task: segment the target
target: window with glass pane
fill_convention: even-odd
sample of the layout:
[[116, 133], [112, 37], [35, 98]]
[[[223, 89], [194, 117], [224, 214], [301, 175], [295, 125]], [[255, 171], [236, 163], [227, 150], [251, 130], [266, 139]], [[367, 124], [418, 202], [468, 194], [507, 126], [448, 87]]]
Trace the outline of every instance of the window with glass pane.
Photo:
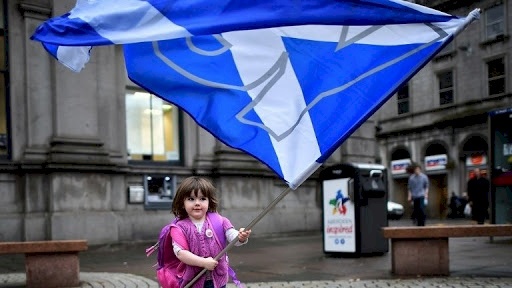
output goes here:
[[492, 39], [500, 35], [504, 35], [504, 20], [505, 16], [504, 5], [500, 4], [490, 8], [485, 11], [485, 30], [487, 39]]
[[444, 105], [453, 103], [453, 74], [452, 70], [447, 72], [441, 73], [438, 75], [439, 89], [440, 105]]
[[500, 59], [495, 59], [491, 61], [487, 62], [488, 76], [488, 90], [489, 96], [500, 95], [505, 93], [505, 67], [504, 58], [498, 58]]
[[179, 132], [179, 111], [175, 106], [147, 92], [133, 90], [126, 93], [126, 116], [127, 138], [127, 147], [130, 160], [169, 161], [180, 161]]
[[398, 90], [397, 95], [398, 114], [402, 114], [410, 112], [409, 111], [409, 90], [408, 83], [406, 83]]
[[8, 1], [1, 1], [0, 4], [0, 157], [8, 155], [8, 111], [8, 92], [7, 90], [9, 78], [7, 56], [7, 37], [8, 33], [7, 26], [7, 18], [5, 14], [7, 10], [6, 7]]

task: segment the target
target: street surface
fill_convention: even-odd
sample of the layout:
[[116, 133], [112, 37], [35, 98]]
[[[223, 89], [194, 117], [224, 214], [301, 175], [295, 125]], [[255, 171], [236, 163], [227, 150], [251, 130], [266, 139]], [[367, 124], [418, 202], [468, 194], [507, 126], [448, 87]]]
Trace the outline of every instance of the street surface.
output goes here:
[[[395, 277], [390, 273], [391, 261], [389, 252], [379, 256], [342, 258], [324, 255], [322, 244], [322, 233], [313, 233], [290, 235], [286, 237], [258, 237], [256, 233], [245, 246], [233, 248], [229, 253], [231, 265], [235, 270], [239, 279], [248, 287], [279, 287], [283, 288], [294, 287], [512, 287], [512, 237], [497, 237], [491, 242], [489, 237], [471, 238], [450, 238], [450, 277], [413, 277], [409, 279], [402, 279]], [[144, 251], [151, 243], [133, 243], [131, 244], [110, 245], [90, 247], [88, 251], [80, 254], [82, 287], [157, 287], [153, 265], [156, 259], [154, 255], [147, 258]], [[0, 287], [5, 288], [24, 287], [24, 255], [1, 255], [0, 260]], [[426, 225], [469, 224], [468, 220], [451, 220], [431, 222]], [[410, 221], [406, 219], [398, 221], [390, 221], [390, 226], [412, 225]], [[236, 287], [230, 283], [227, 288]]]

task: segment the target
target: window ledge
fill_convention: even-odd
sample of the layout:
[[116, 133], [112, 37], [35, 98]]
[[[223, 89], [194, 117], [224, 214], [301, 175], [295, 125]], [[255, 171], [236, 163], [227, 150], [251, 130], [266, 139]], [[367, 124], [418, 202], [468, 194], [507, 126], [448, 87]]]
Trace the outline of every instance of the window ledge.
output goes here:
[[457, 53], [455, 50], [453, 51], [441, 54], [436, 55], [433, 59], [434, 62], [438, 62], [450, 59], [455, 57]]
[[488, 97], [486, 98], [491, 99], [499, 99], [504, 98], [510, 96], [510, 94], [505, 92], [503, 93], [488, 95]]
[[441, 104], [438, 106], [441, 108], [451, 108], [456, 106], [457, 105], [453, 102], [449, 103]]
[[501, 34], [502, 35], [497, 35], [496, 37], [489, 39], [486, 40], [480, 43], [480, 45], [482, 48], [497, 43], [502, 42], [506, 42], [509, 40], [510, 36], [511, 35], [507, 35]]

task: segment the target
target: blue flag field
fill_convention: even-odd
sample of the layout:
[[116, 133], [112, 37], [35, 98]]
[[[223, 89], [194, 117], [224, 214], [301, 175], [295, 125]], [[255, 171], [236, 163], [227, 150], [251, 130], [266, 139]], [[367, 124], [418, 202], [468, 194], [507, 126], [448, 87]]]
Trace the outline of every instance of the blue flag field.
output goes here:
[[78, 0], [75, 8], [68, 13], [42, 23], [33, 34], [32, 40], [40, 41], [48, 52], [63, 64], [77, 72], [83, 69], [89, 59], [92, 47], [103, 45], [123, 45], [126, 66], [129, 78], [148, 91], [178, 106], [209, 132], [227, 145], [250, 154], [265, 164], [295, 190], [365, 121], [460, 32], [479, 16], [479, 10], [472, 11], [467, 17], [458, 17], [405, 1], [397, 0], [306, 0], [302, 1], [282, 0], [271, 1], [265, 0], [242, 1], [166, 0]]

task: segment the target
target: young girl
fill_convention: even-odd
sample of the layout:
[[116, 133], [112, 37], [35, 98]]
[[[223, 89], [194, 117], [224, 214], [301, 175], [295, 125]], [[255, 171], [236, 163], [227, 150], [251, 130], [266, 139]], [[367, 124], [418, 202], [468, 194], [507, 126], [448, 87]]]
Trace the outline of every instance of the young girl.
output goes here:
[[[218, 202], [215, 193], [215, 189], [211, 182], [203, 178], [197, 177], [189, 177], [182, 181], [178, 188], [173, 202], [172, 213], [179, 219], [171, 229], [171, 236], [173, 240], [173, 250], [178, 259], [185, 264], [182, 278], [181, 287], [185, 286], [203, 269], [209, 270], [191, 287], [198, 288], [220, 288], [225, 287], [228, 281], [228, 262], [227, 255], [223, 255], [218, 262], [213, 258], [224, 249], [215, 238], [216, 236], [208, 214], [216, 212]], [[220, 216], [227, 244], [238, 237], [237, 246], [247, 243], [251, 230], [244, 231], [244, 227], [237, 231], [228, 219]]]

